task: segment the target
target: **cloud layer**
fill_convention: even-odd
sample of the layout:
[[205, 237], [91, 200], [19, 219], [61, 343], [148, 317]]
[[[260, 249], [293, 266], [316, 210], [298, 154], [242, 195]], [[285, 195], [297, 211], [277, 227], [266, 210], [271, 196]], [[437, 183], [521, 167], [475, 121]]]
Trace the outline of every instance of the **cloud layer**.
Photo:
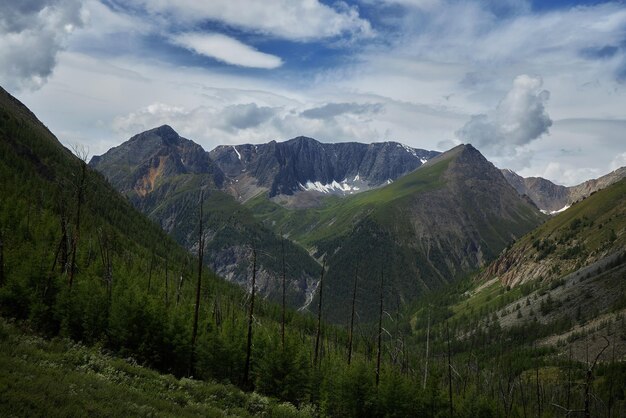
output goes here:
[[469, 142], [491, 154], [500, 155], [509, 155], [515, 153], [517, 148], [528, 144], [547, 132], [553, 123], [546, 111], [545, 104], [550, 96], [549, 91], [541, 89], [543, 83], [541, 78], [521, 75], [515, 78], [512, 88], [499, 103], [492, 113], [475, 115], [456, 133], [463, 142]]
[[0, 81], [6, 87], [12, 89], [33, 89], [40, 88], [46, 81], [51, 74], [56, 64], [57, 53], [64, 48], [68, 35], [84, 24], [86, 17], [80, 0], [57, 1], [53, 0], [30, 0], [26, 1], [0, 1]]

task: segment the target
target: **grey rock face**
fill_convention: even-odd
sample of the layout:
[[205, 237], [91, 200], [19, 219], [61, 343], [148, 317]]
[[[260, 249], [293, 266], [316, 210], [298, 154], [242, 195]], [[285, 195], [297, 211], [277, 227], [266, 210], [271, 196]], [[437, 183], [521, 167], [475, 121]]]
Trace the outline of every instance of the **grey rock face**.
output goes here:
[[626, 177], [626, 167], [622, 167], [608, 174], [597, 179], [592, 179], [578, 185], [569, 187], [556, 184], [546, 179], [539, 177], [531, 177], [525, 178], [510, 170], [505, 169], [501, 171], [504, 176], [507, 180], [517, 191], [521, 195], [526, 195], [545, 213], [555, 213], [562, 210], [577, 201], [587, 197], [594, 192], [602, 189]]
[[224, 174], [211, 160], [201, 146], [192, 141], [179, 136], [170, 126], [163, 126], [135, 135], [122, 145], [113, 148], [101, 156], [94, 156], [89, 164], [97, 170], [105, 174], [115, 188], [126, 194], [133, 191], [143, 196], [155, 189], [156, 182], [161, 178], [166, 178], [182, 174], [206, 174], [211, 187], [221, 187], [224, 180]]
[[250, 176], [256, 179], [258, 185], [269, 190], [270, 197], [282, 194], [290, 195], [303, 190], [316, 190], [325, 192], [354, 193], [392, 181], [417, 168], [440, 153], [416, 149], [394, 142], [364, 144], [355, 142], [326, 144], [307, 137], [298, 137], [282, 143], [272, 141], [266, 144], [256, 145], [219, 146], [209, 153], [211, 158], [224, 173], [235, 182], [244, 176]]

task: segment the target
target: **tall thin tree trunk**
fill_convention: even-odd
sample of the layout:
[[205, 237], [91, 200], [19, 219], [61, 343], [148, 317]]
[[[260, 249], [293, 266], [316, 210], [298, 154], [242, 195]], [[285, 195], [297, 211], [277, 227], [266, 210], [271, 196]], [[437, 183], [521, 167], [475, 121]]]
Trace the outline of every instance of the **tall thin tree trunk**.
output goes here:
[[254, 307], [255, 295], [256, 273], [256, 249], [253, 249], [253, 258], [252, 281], [251, 298], [248, 319], [248, 331], [247, 335], [246, 358], [244, 367], [244, 371], [243, 382], [244, 386], [248, 386], [249, 382], [250, 361], [251, 357], [252, 337], [253, 328], [252, 327], [253, 323]]
[[286, 311], [286, 281], [285, 260], [284, 239], [281, 232], [281, 240], [282, 262], [282, 306], [281, 329], [281, 339], [282, 349], [284, 352], [285, 346], [285, 333]]
[[[613, 376], [610, 376], [609, 383], [609, 389], [608, 412], [608, 417], [610, 418], [612, 417], [612, 413], [614, 401], [613, 386], [614, 381]], [[616, 331], [614, 331], [613, 338], [612, 348], [611, 365], [613, 368], [615, 365], [615, 337]]]
[[451, 354], [450, 343], [449, 326], [447, 320], [446, 323], [447, 347], [448, 372], [448, 381], [449, 403], [449, 408], [450, 418], [454, 416], [453, 398], [452, 383], [452, 377]]
[[194, 316], [192, 334], [191, 359], [190, 358], [189, 374], [191, 375], [193, 372], [195, 357], [195, 350], [197, 335], [201, 287], [201, 283], [203, 263], [203, 249], [204, 245], [203, 234], [203, 222], [202, 218], [203, 214], [203, 194], [201, 190], [200, 194], [199, 223], [198, 252], [198, 273], [196, 289], [195, 302]]
[[540, 418], [541, 416], [541, 393], [539, 379], [539, 369], [537, 364], [536, 366], [536, 387], [537, 407], [537, 417]]
[[319, 288], [318, 314], [316, 335], [314, 355], [314, 359], [313, 362], [315, 368], [318, 364], [319, 346], [321, 333], [321, 325], [323, 302], [323, 281], [325, 269], [326, 261], [326, 256], [324, 259], [320, 277]]
[[4, 274], [4, 240], [1, 230], [0, 232], [0, 286], [1, 288], [4, 284], [4, 279], [5, 281]]
[[382, 344], [382, 328], [383, 306], [383, 297], [384, 275], [381, 270], [380, 294], [379, 317], [378, 331], [377, 352], [376, 380], [376, 387], [378, 387], [380, 380], [380, 368], [381, 364]]
[[84, 188], [87, 166], [85, 161], [81, 161], [81, 177], [77, 192], [75, 227], [73, 241], [72, 239], [71, 257], [69, 273], [68, 285], [71, 290], [73, 284], [75, 273], [76, 259], [77, 247], [80, 235], [80, 218], [82, 205], [84, 198]]
[[522, 400], [523, 414], [524, 418], [527, 418], [527, 403], [524, 392], [524, 383], [522, 378], [520, 374], [519, 382], [520, 388], [520, 392]]
[[169, 302], [168, 297], [169, 277], [168, 276], [168, 264], [169, 258], [170, 257], [166, 256], [165, 265], [165, 287], [164, 298], [166, 307], [167, 307]]
[[353, 345], [354, 328], [355, 310], [356, 295], [358, 278], [358, 264], [355, 268], [354, 280], [353, 293], [352, 303], [350, 324], [349, 333], [349, 338], [348, 357], [347, 364], [349, 365], [351, 364]]
[[148, 292], [150, 292], [151, 288], [151, 280], [153, 271], [153, 267], [155, 259], [155, 251], [153, 247], [152, 252], [151, 259], [149, 267], [148, 287]]
[[430, 307], [428, 311], [427, 328], [426, 353], [425, 354], [425, 365], [423, 383], [423, 389], [427, 388], [426, 387], [428, 375], [429, 359], [429, 348], [430, 326]]
[[570, 410], [571, 400], [571, 386], [572, 382], [571, 378], [572, 360], [572, 346], [570, 343], [569, 349], [568, 370], [568, 380], [567, 391], [566, 406], [566, 410], [569, 411]]

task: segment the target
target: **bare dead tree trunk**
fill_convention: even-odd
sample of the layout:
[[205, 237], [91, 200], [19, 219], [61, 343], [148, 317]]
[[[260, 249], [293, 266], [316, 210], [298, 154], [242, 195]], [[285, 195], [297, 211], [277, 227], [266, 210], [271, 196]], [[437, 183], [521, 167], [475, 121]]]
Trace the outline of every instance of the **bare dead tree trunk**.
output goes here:
[[70, 263], [68, 285], [71, 291], [75, 274], [77, 248], [80, 236], [80, 226], [81, 210], [84, 198], [84, 190], [87, 166], [85, 161], [81, 159], [81, 174], [79, 183], [77, 187], [76, 212], [74, 234], [72, 241], [71, 252], [71, 259]]
[[355, 268], [354, 280], [353, 293], [352, 303], [350, 324], [349, 331], [348, 353], [348, 357], [347, 364], [349, 365], [351, 364], [353, 345], [354, 328], [355, 310], [356, 295], [358, 278], [358, 264]]
[[589, 365], [586, 374], [584, 396], [584, 414], [585, 418], [591, 418], [590, 405], [590, 390], [593, 378], [593, 371], [599, 359], [605, 350], [609, 347], [610, 343], [608, 339], [603, 336], [606, 342], [606, 344], [597, 355], [593, 363]]
[[282, 263], [282, 306], [281, 329], [281, 339], [282, 349], [284, 352], [285, 346], [285, 332], [286, 310], [286, 281], [285, 260], [284, 239], [281, 232], [281, 241]]
[[169, 258], [170, 257], [166, 256], [165, 263], [165, 289], [164, 294], [165, 306], [167, 307], [169, 303], [168, 294], [169, 281], [168, 270], [168, 266]]
[[148, 286], [148, 292], [150, 292], [151, 288], [151, 280], [153, 271], [153, 267], [155, 259], [155, 251], [153, 247], [152, 251], [150, 263], [149, 267]]
[[427, 328], [426, 353], [425, 354], [425, 366], [423, 382], [423, 389], [427, 388], [426, 387], [428, 375], [429, 359], [429, 349], [430, 327], [430, 307], [428, 311]]
[[537, 364], [536, 366], [536, 387], [537, 407], [537, 417], [540, 418], [541, 416], [541, 396], [540, 398], [541, 393], [539, 379], [539, 369]]
[[200, 194], [199, 209], [199, 224], [198, 247], [198, 272], [196, 289], [195, 302], [194, 316], [192, 334], [191, 359], [190, 358], [189, 374], [191, 375], [193, 371], [195, 356], [195, 348], [196, 344], [199, 314], [200, 299], [203, 262], [203, 249], [204, 245], [203, 234], [203, 222], [202, 218], [203, 214], [203, 194], [201, 190]]
[[452, 385], [452, 376], [451, 353], [450, 343], [449, 326], [447, 320], [446, 323], [447, 348], [448, 373], [448, 382], [449, 404], [449, 413], [451, 418], [454, 416], [453, 398]]
[[102, 264], [103, 264], [104, 274], [103, 280], [105, 283], [107, 290], [107, 296], [109, 301], [111, 300], [112, 286], [112, 265], [109, 245], [109, 241], [105, 232], [101, 230], [97, 236]]
[[[613, 387], [614, 381], [613, 377], [612, 375], [609, 381], [609, 389], [608, 412], [608, 417], [610, 418], [612, 417], [612, 413], [614, 401]], [[611, 365], [614, 366], [615, 364], [615, 337], [616, 331], [614, 331], [613, 337], [612, 348]]]
[[221, 329], [222, 318], [221, 301], [220, 295], [216, 293], [214, 301], [213, 316], [216, 326], [218, 330]]
[[321, 333], [321, 325], [323, 302], [323, 281], [325, 269], [326, 261], [326, 256], [324, 259], [320, 277], [319, 288], [318, 314], [316, 335], [314, 355], [314, 359], [313, 362], [315, 368], [318, 364], [319, 346]]
[[572, 360], [572, 345], [570, 344], [569, 348], [568, 369], [568, 384], [567, 388], [566, 407], [567, 411], [571, 410], [570, 409], [571, 401], [571, 388], [572, 382], [571, 378]]
[[3, 235], [1, 230], [0, 233], [0, 286], [1, 288], [4, 284], [5, 279], [4, 274], [4, 240]]
[[249, 375], [251, 354], [252, 342], [253, 323], [254, 307], [255, 295], [256, 273], [256, 249], [253, 249], [253, 258], [252, 281], [251, 298], [250, 303], [248, 319], [248, 331], [247, 335], [246, 358], [244, 368], [243, 385], [248, 387], [249, 383]]
[[521, 398], [522, 400], [523, 414], [524, 418], [527, 418], [527, 403], [526, 398], [524, 392], [524, 383], [522, 378], [520, 374], [519, 382]]
[[383, 297], [384, 275], [381, 270], [380, 294], [379, 317], [378, 331], [377, 352], [376, 380], [376, 387], [379, 387], [380, 377], [381, 356], [382, 352], [382, 328], [383, 306]]
[[178, 306], [180, 302], [180, 299], [182, 288], [184, 277], [183, 271], [181, 269], [181, 274], [179, 280], [176, 297], [176, 305]]

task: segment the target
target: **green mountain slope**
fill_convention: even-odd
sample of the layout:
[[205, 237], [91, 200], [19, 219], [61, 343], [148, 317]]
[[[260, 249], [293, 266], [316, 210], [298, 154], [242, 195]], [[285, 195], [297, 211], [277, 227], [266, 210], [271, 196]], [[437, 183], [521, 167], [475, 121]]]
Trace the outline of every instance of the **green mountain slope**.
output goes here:
[[540, 223], [544, 218], [535, 206], [520, 197], [495, 167], [470, 145], [464, 145], [438, 156], [410, 174], [382, 188], [341, 199], [329, 198], [323, 207], [291, 210], [259, 197], [247, 204], [265, 224], [286, 231], [290, 237], [311, 250], [318, 258], [327, 257], [328, 315], [333, 321], [344, 322], [347, 318], [354, 280], [354, 270], [359, 270], [358, 312], [363, 318], [371, 319], [375, 316], [381, 276], [385, 282], [385, 304], [395, 307], [412, 301], [425, 292], [455, 281], [494, 258], [508, 244]]
[[181, 137], [170, 126], [162, 126], [135, 136], [126, 142], [91, 160], [90, 165], [104, 174], [114, 187], [129, 198], [130, 202], [157, 223], [179, 243], [197, 254], [197, 238], [200, 191], [203, 190], [203, 221], [205, 229], [205, 260], [221, 277], [245, 287], [249, 280], [249, 272], [252, 267], [252, 251], [257, 248], [258, 283], [262, 295], [278, 302], [282, 297], [282, 256], [284, 247], [285, 269], [287, 281], [287, 302], [294, 307], [301, 307], [313, 291], [320, 267], [305, 250], [260, 224], [249, 211], [228, 194], [218, 189], [223, 180], [223, 175], [200, 146], [191, 141]]
[[626, 247], [626, 180], [621, 180], [583, 200], [547, 222], [517, 242], [486, 270], [485, 277], [497, 277], [506, 285], [516, 285], [536, 279], [550, 281], [602, 259], [609, 255]]
[[[469, 283], [462, 293], [447, 300], [446, 318], [459, 329], [458, 333], [467, 337], [487, 332], [495, 328], [526, 345], [533, 344], [585, 362], [588, 356], [601, 351], [606, 338], [610, 341], [611, 351], [602, 354], [601, 362], [626, 357], [626, 344], [620, 336], [626, 326], [623, 319], [626, 312], [626, 187], [626, 180], [622, 180], [575, 204], [569, 209], [555, 216], [514, 243]], [[425, 312], [421, 311], [415, 317], [416, 322], [421, 315], [422, 326]]]

